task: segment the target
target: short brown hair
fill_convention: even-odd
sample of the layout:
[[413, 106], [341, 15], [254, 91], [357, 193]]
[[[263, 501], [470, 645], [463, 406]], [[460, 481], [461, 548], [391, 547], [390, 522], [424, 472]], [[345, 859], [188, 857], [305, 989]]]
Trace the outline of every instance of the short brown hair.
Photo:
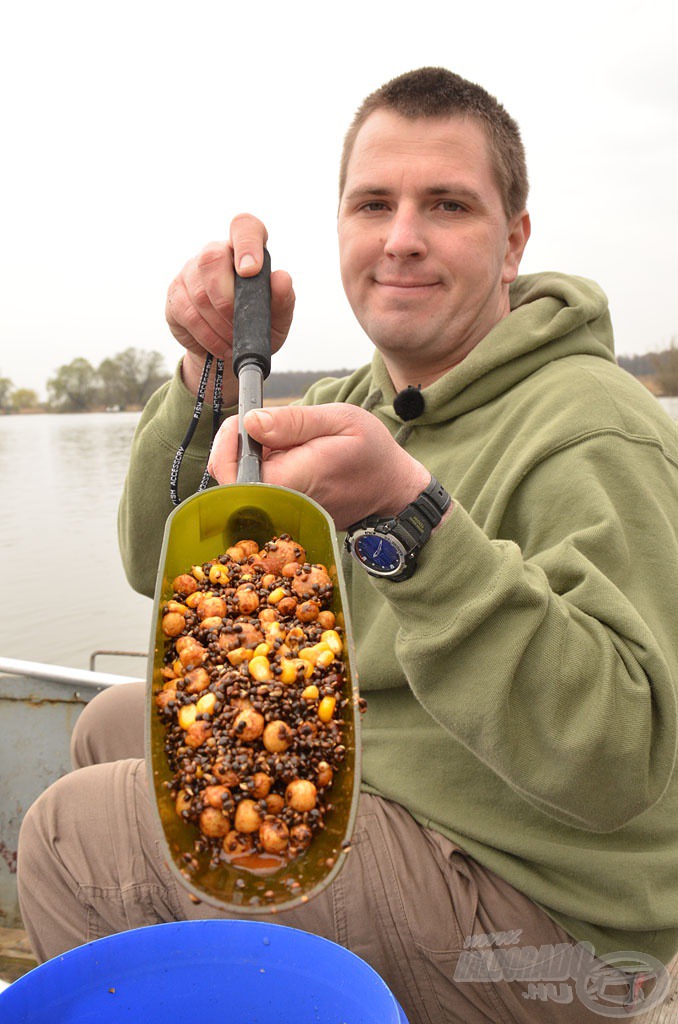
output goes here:
[[348, 164], [358, 132], [370, 114], [380, 109], [388, 109], [408, 119], [460, 116], [472, 118], [481, 123], [487, 135], [493, 157], [495, 172], [506, 215], [510, 217], [524, 209], [528, 193], [528, 179], [524, 149], [518, 126], [500, 103], [483, 88], [444, 68], [425, 67], [404, 74], [391, 80], [368, 96], [360, 106], [345, 137], [341, 159], [339, 189], [340, 199], [345, 186]]

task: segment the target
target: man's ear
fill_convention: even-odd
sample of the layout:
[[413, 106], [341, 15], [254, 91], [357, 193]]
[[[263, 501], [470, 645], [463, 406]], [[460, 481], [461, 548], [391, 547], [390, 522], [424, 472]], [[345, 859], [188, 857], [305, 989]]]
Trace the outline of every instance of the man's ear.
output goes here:
[[524, 250], [531, 233], [531, 225], [529, 213], [525, 210], [510, 219], [508, 225], [508, 232], [506, 249], [503, 266], [502, 283], [510, 284], [516, 279]]

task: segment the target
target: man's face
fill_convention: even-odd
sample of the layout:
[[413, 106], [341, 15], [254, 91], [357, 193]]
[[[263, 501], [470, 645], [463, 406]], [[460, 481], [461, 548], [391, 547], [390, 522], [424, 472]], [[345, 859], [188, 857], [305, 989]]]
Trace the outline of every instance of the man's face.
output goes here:
[[369, 116], [358, 133], [348, 165], [346, 182], [339, 209], [338, 226], [342, 280], [349, 302], [361, 326], [384, 357], [396, 385], [430, 383], [463, 358], [508, 311], [508, 284], [514, 280], [530, 229], [527, 214], [506, 219], [485, 132], [476, 121], [457, 117], [408, 120], [390, 111], [379, 110]]

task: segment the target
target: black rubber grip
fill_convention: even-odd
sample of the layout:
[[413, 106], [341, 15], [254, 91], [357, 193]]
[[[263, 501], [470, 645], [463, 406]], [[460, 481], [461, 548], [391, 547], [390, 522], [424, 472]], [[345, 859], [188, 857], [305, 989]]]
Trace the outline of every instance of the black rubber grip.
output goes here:
[[253, 364], [261, 369], [264, 379], [269, 376], [271, 365], [271, 343], [270, 278], [271, 266], [269, 252], [264, 248], [264, 261], [262, 269], [256, 276], [244, 278], [236, 273], [233, 331], [233, 369], [236, 377], [244, 365]]

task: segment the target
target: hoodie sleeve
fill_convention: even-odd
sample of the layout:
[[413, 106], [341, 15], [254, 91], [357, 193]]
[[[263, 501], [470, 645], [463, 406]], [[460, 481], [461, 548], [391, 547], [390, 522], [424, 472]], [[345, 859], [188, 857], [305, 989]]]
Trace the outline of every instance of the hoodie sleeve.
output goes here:
[[678, 471], [661, 447], [622, 437], [615, 432], [583, 438], [546, 458], [530, 472], [510, 497], [497, 539], [491, 539], [458, 503], [423, 551], [417, 572], [405, 583], [373, 582], [395, 614], [398, 624], [396, 652], [415, 697], [441, 726], [539, 810], [575, 827], [603, 832], [617, 829], [658, 801], [670, 780], [676, 755], [676, 688], [678, 684]]
[[[193, 415], [195, 399], [182, 382], [179, 364], [172, 379], [164, 385], [151, 397], [142, 414], [134, 436], [129, 467], [118, 510], [118, 538], [124, 569], [130, 585], [141, 594], [153, 596], [166, 519], [173, 509], [170, 497], [170, 472], [175, 455], [185, 435]], [[190, 445], [183, 458], [178, 484], [179, 496], [184, 498], [196, 492], [208, 460], [211, 440], [212, 408], [206, 404]], [[222, 418], [237, 410], [225, 409]]]

